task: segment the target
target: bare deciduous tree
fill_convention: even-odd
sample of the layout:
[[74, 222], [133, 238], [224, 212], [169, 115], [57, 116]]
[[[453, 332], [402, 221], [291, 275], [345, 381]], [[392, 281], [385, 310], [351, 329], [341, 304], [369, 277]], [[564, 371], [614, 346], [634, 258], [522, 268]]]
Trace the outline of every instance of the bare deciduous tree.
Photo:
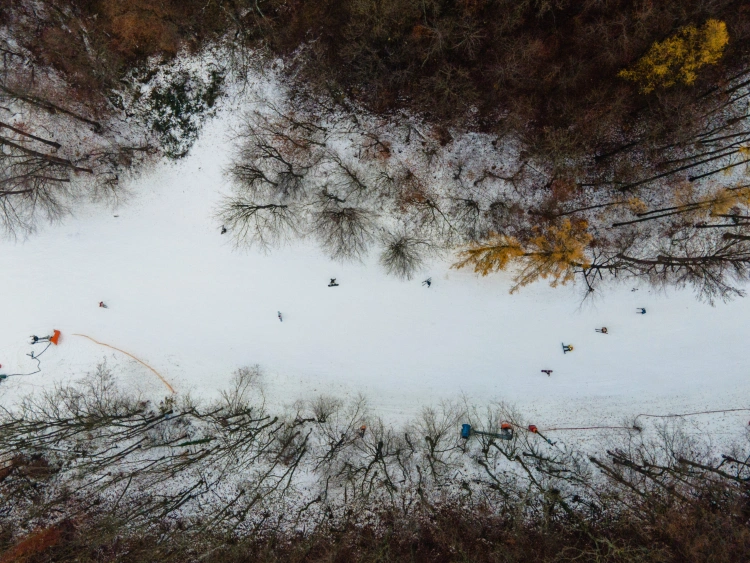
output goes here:
[[407, 280], [411, 279], [422, 266], [424, 262], [425, 256], [429, 249], [429, 243], [425, 240], [409, 234], [405, 231], [392, 233], [386, 232], [382, 237], [383, 249], [380, 256], [380, 263], [388, 273]]
[[256, 246], [266, 251], [273, 246], [286, 241], [291, 237], [299, 233], [299, 208], [293, 203], [257, 203], [251, 200], [242, 198], [231, 198], [226, 200], [217, 212], [217, 217], [231, 230], [238, 245]]
[[341, 199], [324, 189], [318, 196], [312, 220], [311, 228], [319, 240], [323, 248], [327, 250], [332, 258], [340, 260], [353, 258], [360, 259], [366, 254], [371, 243], [374, 239], [374, 225], [371, 212], [364, 208], [347, 205], [346, 200]]

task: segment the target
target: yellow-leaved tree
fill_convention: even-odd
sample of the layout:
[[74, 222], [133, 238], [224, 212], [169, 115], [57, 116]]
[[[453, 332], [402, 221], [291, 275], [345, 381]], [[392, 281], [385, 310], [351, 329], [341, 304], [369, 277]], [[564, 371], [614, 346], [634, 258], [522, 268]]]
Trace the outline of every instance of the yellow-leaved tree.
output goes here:
[[551, 226], [545, 230], [537, 229], [537, 234], [529, 240], [525, 247], [515, 238], [493, 232], [486, 241], [474, 243], [460, 253], [462, 259], [452, 266], [457, 269], [473, 265], [474, 271], [484, 276], [490, 273], [506, 269], [511, 265], [519, 266], [519, 270], [514, 279], [515, 284], [511, 289], [511, 293], [541, 278], [551, 278], [550, 285], [554, 287], [572, 280], [576, 268], [584, 268], [590, 265], [585, 253], [586, 248], [593, 238], [586, 230], [588, 225], [585, 221], [572, 222], [566, 218], [559, 227]]
[[718, 62], [729, 39], [725, 23], [719, 20], [709, 19], [700, 29], [692, 25], [682, 28], [674, 35], [661, 42], [655, 42], [646, 54], [629, 69], [625, 69], [619, 72], [617, 76], [639, 83], [642, 93], [650, 93], [658, 87], [668, 88], [679, 82], [689, 85], [696, 81], [698, 68]]
[[746, 207], [750, 206], [750, 188], [744, 187], [736, 188], [723, 188], [717, 193], [712, 196], [706, 202], [709, 214], [715, 216], [729, 213], [731, 209], [737, 206], [741, 206]]

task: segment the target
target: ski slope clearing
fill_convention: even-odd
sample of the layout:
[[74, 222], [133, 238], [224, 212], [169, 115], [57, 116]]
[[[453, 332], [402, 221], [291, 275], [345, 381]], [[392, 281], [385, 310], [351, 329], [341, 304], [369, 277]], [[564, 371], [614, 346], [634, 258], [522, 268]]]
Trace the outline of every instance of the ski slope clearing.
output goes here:
[[[221, 171], [228, 158], [230, 117], [223, 116], [210, 123], [189, 156], [178, 163], [165, 163], [130, 184], [131, 195], [113, 209], [87, 204], [59, 225], [43, 227], [25, 240], [1, 242], [4, 274], [0, 280], [3, 320], [0, 330], [0, 373], [34, 372], [37, 364], [27, 356], [29, 335], [62, 331], [61, 344], [44, 352], [40, 374], [9, 378], [0, 384], [0, 403], [6, 404], [31, 391], [79, 377], [105, 359], [127, 385], [157, 399], [169, 392], [154, 372], [131, 357], [76, 334], [82, 334], [133, 355], [162, 376], [178, 393], [210, 398], [226, 386], [237, 367], [258, 364], [264, 369], [268, 401], [282, 405], [323, 393], [345, 397], [364, 393], [374, 411], [388, 419], [409, 418], [426, 405], [465, 398], [476, 405], [496, 400], [512, 403], [540, 426], [614, 424], [640, 413], [662, 414], [746, 407], [750, 387], [745, 358], [750, 316], [750, 300], [742, 299], [712, 307], [697, 301], [689, 291], [656, 292], [646, 287], [617, 287], [582, 305], [580, 287], [551, 288], [540, 282], [509, 296], [510, 280], [502, 275], [479, 278], [468, 271], [450, 270], [450, 261], [432, 262], [420, 278], [407, 282], [386, 276], [373, 257], [364, 263], [333, 263], [311, 244], [299, 243], [265, 254], [235, 249], [213, 214], [227, 187]], [[719, 431], [737, 434], [746, 423], [747, 412], [711, 416]], [[564, 355], [561, 344], [573, 344], [574, 351]], [[331, 278], [337, 278], [338, 287], [327, 287]], [[594, 332], [605, 325], [608, 335]], [[432, 287], [421, 285], [430, 276]]]

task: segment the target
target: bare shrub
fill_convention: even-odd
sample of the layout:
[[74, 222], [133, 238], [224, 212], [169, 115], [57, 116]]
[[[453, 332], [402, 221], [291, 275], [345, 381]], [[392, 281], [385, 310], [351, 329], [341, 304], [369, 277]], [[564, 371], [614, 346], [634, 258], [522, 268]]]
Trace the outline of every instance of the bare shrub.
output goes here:
[[263, 373], [259, 365], [242, 367], [236, 370], [231, 380], [230, 389], [221, 392], [221, 396], [224, 403], [223, 408], [227, 409], [229, 413], [239, 412], [247, 408], [248, 406], [257, 402], [259, 397], [262, 398], [262, 385]]
[[343, 402], [336, 397], [324, 395], [321, 395], [310, 401], [310, 408], [312, 411], [317, 423], [326, 423], [330, 417], [339, 411], [343, 406]]

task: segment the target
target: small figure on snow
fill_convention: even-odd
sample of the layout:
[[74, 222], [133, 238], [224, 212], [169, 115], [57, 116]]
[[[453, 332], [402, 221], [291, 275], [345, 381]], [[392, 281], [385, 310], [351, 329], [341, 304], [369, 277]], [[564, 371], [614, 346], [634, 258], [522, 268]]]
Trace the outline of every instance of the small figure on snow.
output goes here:
[[226, 227], [223, 224], [221, 228], [221, 233], [222, 235], [226, 233], [227, 231]]
[[328, 287], [335, 287], [340, 285], [337, 283], [336, 282], [336, 278], [331, 278]]
[[631, 292], [635, 292], [638, 291], [638, 288], [633, 288], [632, 287]]
[[646, 309], [644, 308], [638, 308], [637, 311], [640, 314], [646, 314]]
[[100, 301], [98, 305], [101, 308], [108, 308], [108, 306], [102, 301]]
[[280, 322], [283, 322], [283, 320], [281, 312], [279, 312], [281, 311], [277, 312], [278, 320], [279, 318]]
[[363, 424], [360, 428], [358, 432], [358, 433], [361, 438], [364, 437], [366, 430], [367, 426]]
[[549, 377], [553, 371], [554, 370], [550, 370], [545, 369], [541, 370], [542, 373], [546, 373], [548, 376]]
[[431, 278], [429, 278], [425, 280], [422, 282], [423, 287], [425, 284], [429, 289], [431, 286]]
[[562, 346], [564, 354], [568, 353], [566, 352], [571, 352], [574, 350], [573, 345], [567, 345], [563, 344]]
[[608, 334], [608, 329], [605, 327], [603, 327], [599, 329], [595, 329], [596, 332], [604, 334]]

